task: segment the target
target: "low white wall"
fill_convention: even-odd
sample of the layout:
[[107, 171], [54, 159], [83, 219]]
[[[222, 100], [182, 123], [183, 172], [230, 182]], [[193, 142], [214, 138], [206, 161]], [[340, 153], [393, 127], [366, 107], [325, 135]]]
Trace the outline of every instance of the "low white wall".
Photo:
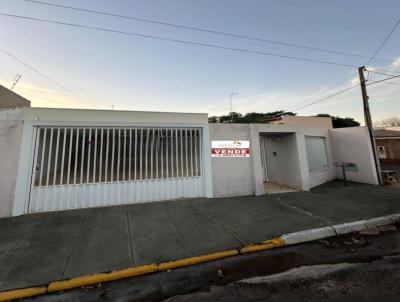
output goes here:
[[[353, 127], [349, 128], [333, 129], [329, 130], [331, 139], [335, 162], [341, 164], [344, 162], [349, 163], [356, 163], [358, 170], [357, 172], [346, 171], [346, 175], [347, 179], [352, 181], [373, 184], [378, 184], [376, 169], [370, 140], [368, 130], [366, 127]], [[342, 172], [341, 168], [336, 168], [336, 174], [337, 178], [342, 179]]]
[[[252, 160], [254, 147], [250, 141], [250, 150], [251, 148], [250, 158], [233, 158], [215, 157], [211, 158], [213, 185], [213, 196], [216, 197], [239, 196], [248, 195], [254, 195], [252, 166], [251, 162]], [[227, 140], [250, 140], [250, 132], [248, 124], [209, 124], [210, 134], [210, 140], [218, 140], [222, 141]]]
[[22, 121], [15, 121], [11, 120], [5, 121], [0, 120], [0, 217], [6, 217], [11, 216], [14, 198], [15, 187], [16, 183], [18, 163], [20, 151], [23, 125]]

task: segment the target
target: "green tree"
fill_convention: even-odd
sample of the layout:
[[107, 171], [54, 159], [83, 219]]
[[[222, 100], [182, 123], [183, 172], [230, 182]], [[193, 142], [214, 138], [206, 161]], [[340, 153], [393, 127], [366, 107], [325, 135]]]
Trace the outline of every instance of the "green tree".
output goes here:
[[337, 128], [354, 127], [360, 126], [360, 123], [352, 118], [348, 117], [343, 118], [338, 116], [332, 116], [328, 114], [318, 114], [317, 117], [331, 117], [333, 126], [333, 128]]
[[208, 118], [208, 123], [218, 123], [218, 117], [216, 116], [212, 116]]
[[230, 114], [226, 115], [218, 116], [220, 117], [213, 116], [209, 118], [209, 123], [214, 123], [218, 122], [223, 123], [265, 123], [269, 118], [282, 116], [283, 112], [286, 115], [296, 115], [295, 113], [289, 112], [279, 111], [275, 111], [273, 112], [261, 113], [255, 112], [251, 112], [244, 115], [240, 113], [236, 112], [231, 112]]

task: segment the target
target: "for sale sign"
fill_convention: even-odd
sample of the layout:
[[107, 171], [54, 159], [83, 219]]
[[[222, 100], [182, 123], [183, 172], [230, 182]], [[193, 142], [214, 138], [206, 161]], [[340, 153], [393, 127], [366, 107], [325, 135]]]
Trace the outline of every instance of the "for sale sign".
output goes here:
[[212, 141], [212, 148], [211, 153], [212, 157], [250, 157], [250, 146], [249, 141]]

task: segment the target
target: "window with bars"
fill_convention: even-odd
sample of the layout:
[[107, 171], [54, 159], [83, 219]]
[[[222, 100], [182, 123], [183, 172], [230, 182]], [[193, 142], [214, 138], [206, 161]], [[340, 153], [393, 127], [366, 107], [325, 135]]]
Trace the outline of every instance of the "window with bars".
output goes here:
[[37, 133], [33, 180], [35, 186], [71, 185], [77, 184], [98, 183], [188, 177], [199, 177], [201, 173], [201, 130], [197, 128], [115, 128], [39, 127]]

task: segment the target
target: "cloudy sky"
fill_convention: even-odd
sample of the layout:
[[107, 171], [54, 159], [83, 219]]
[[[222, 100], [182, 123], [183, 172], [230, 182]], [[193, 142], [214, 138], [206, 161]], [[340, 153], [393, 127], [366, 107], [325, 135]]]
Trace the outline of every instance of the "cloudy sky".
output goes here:
[[[146, 38], [38, 22], [8, 17], [0, 15], [0, 47], [73, 91], [68, 91], [36, 73], [3, 52], [0, 52], [0, 84], [9, 87], [16, 74], [23, 74], [14, 91], [31, 100], [33, 106], [49, 107], [96, 108], [128, 110], [207, 112], [211, 115], [229, 113], [229, 94], [235, 91], [233, 109], [243, 113], [255, 111], [264, 112], [298, 108], [358, 83], [357, 68], [315, 63]], [[400, 0], [343, 0], [331, 1], [309, 0], [252, 1], [232, 0], [211, 1], [181, 0], [111, 0], [43, 0], [48, 2], [189, 26], [362, 55], [363, 58], [309, 50], [182, 29], [47, 6], [22, 0], [1, 0], [0, 13], [4, 13], [100, 27], [135, 33], [190, 41], [339, 63], [362, 67], [373, 54], [393, 27], [400, 16]], [[299, 115], [326, 113], [343, 116], [351, 116], [362, 122], [361, 90], [357, 87], [345, 93], [297, 111]], [[400, 115], [400, 79], [393, 80], [369, 87], [372, 114], [374, 120]], [[400, 71], [400, 27], [394, 32], [377, 57], [387, 60], [376, 59], [369, 64], [370, 68], [381, 68], [394, 73]], [[369, 81], [379, 80], [385, 76], [369, 73]], [[335, 85], [334, 90], [325, 91]]]

